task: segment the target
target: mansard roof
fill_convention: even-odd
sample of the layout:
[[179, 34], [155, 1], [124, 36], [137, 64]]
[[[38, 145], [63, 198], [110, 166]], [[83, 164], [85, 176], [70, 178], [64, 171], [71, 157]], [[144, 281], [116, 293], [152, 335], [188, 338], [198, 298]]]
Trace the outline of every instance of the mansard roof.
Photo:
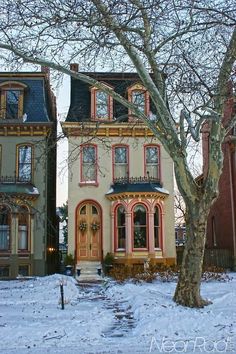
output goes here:
[[[71, 101], [69, 111], [66, 120], [68, 122], [82, 122], [89, 121], [91, 118], [91, 85], [80, 80], [71, 77]], [[141, 83], [139, 77], [137, 73], [97, 72], [80, 72], [86, 75], [104, 83], [112, 87], [115, 92], [119, 93], [122, 97], [128, 98], [127, 89], [137, 82]], [[119, 103], [114, 100], [113, 107], [113, 115], [117, 120], [120, 117], [124, 117], [121, 121], [128, 121], [128, 109]]]
[[56, 119], [55, 112], [55, 101], [54, 96], [51, 91], [49, 82], [45, 73], [39, 72], [0, 72], [0, 90], [6, 83], [6, 86], [11, 87], [11, 81], [13, 89], [18, 82], [24, 87], [24, 101], [23, 114], [25, 114], [25, 123], [41, 123], [53, 121]]

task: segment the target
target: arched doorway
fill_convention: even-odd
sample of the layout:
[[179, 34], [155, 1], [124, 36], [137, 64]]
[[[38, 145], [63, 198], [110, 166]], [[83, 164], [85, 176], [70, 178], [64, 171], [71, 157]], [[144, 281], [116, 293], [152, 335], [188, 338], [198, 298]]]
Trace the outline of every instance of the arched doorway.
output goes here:
[[102, 220], [101, 209], [97, 203], [90, 201], [85, 201], [77, 207], [76, 223], [76, 258], [77, 262], [83, 260], [96, 261], [101, 260], [101, 236]]

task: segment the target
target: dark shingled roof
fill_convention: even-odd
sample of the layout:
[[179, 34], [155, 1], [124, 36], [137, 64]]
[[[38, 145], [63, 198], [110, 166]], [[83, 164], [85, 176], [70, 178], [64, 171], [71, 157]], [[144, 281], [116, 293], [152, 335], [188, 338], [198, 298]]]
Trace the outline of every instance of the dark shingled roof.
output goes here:
[[45, 81], [43, 76], [35, 78], [20, 77], [2, 76], [0, 72], [0, 84], [5, 82], [14, 81], [25, 84], [28, 87], [24, 91], [24, 106], [23, 113], [27, 115], [27, 118], [25, 122], [35, 122], [39, 123], [44, 122], [49, 122], [53, 119], [50, 116], [49, 109], [48, 98], [46, 93], [47, 91], [45, 87]]
[[[91, 118], [91, 90], [90, 92], [91, 85], [75, 78], [71, 77], [71, 101], [69, 111], [66, 120], [67, 122], [84, 121], [89, 121]], [[127, 98], [127, 88], [140, 81], [139, 77], [137, 73], [111, 73], [99, 72], [95, 73], [89, 72], [80, 72], [95, 79], [98, 81], [101, 81], [113, 87], [115, 92], [119, 93], [123, 97]], [[128, 108], [125, 107], [118, 102], [114, 100], [113, 103], [113, 114], [114, 118], [124, 117], [122, 121], [128, 121]], [[156, 112], [151, 101], [151, 112]]]
[[116, 183], [112, 185], [110, 190], [106, 193], [107, 196], [112, 195], [123, 193], [141, 193], [143, 192], [152, 193], [154, 192], [168, 195], [169, 193], [168, 191], [161, 186], [161, 184], [157, 183], [149, 183], [141, 182], [139, 183]]

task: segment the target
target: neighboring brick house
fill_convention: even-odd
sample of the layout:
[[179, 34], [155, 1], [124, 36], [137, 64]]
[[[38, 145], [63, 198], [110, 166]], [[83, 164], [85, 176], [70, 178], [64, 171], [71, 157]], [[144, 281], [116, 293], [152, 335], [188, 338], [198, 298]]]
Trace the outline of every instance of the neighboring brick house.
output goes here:
[[[132, 112], [101, 91], [79, 80], [71, 78], [71, 99], [70, 108], [66, 120], [62, 125], [69, 141], [69, 180], [68, 203], [68, 253], [72, 253], [75, 257], [77, 268], [85, 269], [88, 264], [98, 266], [107, 253], [113, 253], [116, 262], [126, 264], [144, 263], [148, 258], [151, 262], [174, 263], [176, 258], [174, 228], [173, 175], [173, 162], [159, 141], [147, 127], [133, 116]], [[148, 93], [139, 81], [137, 74], [133, 73], [84, 73], [104, 83], [129, 100], [137, 104], [146, 115], [155, 112]], [[72, 65], [72, 70], [76, 70], [76, 65]]]
[[26, 276], [31, 275], [43, 275], [57, 271], [57, 246], [58, 248], [56, 221], [56, 146], [55, 142], [56, 134], [56, 107], [55, 98], [50, 87], [48, 68], [43, 67], [41, 72], [0, 72], [0, 79], [0, 218], [0, 278], [14, 278], [18, 275]]
[[[207, 230], [206, 253], [208, 263], [212, 262], [218, 265], [229, 266], [236, 268], [236, 126], [229, 133], [222, 145], [222, 149], [224, 154], [224, 162], [222, 174], [219, 183], [219, 197], [213, 205], [208, 218]], [[208, 163], [209, 140], [208, 135], [208, 128], [206, 124], [202, 130], [203, 136], [203, 175], [207, 173]], [[232, 92], [229, 92], [229, 96], [226, 102], [223, 122], [224, 126], [235, 113], [235, 99], [233, 96]]]

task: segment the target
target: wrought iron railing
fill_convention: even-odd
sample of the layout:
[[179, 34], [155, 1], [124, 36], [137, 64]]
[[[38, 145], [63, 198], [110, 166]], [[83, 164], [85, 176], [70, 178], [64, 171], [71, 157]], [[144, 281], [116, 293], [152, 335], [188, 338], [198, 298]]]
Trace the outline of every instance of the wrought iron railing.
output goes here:
[[114, 184], [130, 184], [147, 183], [156, 183], [161, 184], [161, 182], [159, 178], [157, 178], [149, 176], [140, 176], [138, 177], [125, 177], [115, 178], [114, 180]]
[[5, 183], [23, 183], [28, 184], [26, 183], [31, 183], [31, 179], [27, 176], [27, 177], [9, 176], [0, 176], [0, 183], [4, 184]]

